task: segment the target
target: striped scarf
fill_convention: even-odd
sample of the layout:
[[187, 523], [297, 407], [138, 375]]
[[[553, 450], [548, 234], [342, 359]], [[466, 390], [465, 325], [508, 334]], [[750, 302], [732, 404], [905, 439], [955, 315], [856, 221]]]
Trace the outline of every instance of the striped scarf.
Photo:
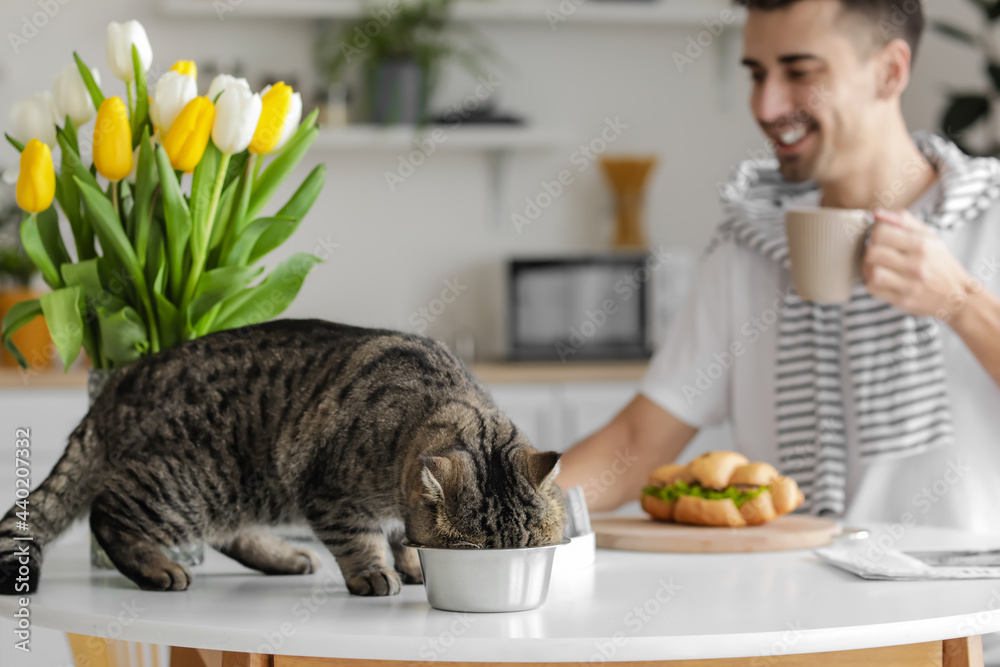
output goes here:
[[[776, 368], [776, 420], [780, 470], [797, 481], [806, 496], [803, 512], [844, 514], [846, 502], [848, 448], [842, 380], [842, 349], [846, 354], [849, 381], [853, 389], [859, 452], [862, 461], [912, 456], [953, 442], [953, 428], [939, 330], [935, 318], [912, 316], [873, 297], [859, 283], [846, 304], [825, 305], [800, 299], [790, 287], [780, 316]], [[782, 266], [787, 285], [790, 265], [784, 226], [784, 211], [801, 197], [818, 194], [815, 183], [786, 183], [780, 176], [776, 159], [746, 162], [740, 165], [722, 191], [727, 220], [718, 229], [707, 252], [725, 240], [759, 253]], [[942, 195], [924, 219], [936, 231], [952, 230], [978, 218], [1000, 198], [1000, 160], [968, 157], [950, 142], [927, 132], [913, 133], [916, 144], [938, 173]]]

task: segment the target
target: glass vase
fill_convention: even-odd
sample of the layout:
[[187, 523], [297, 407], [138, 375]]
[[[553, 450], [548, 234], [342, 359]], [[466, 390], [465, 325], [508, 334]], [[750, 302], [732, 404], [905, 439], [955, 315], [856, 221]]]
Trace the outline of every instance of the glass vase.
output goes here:
[[[170, 547], [161, 546], [161, 551], [173, 561], [186, 566], [200, 565], [204, 560], [204, 542], [198, 541], [188, 544]], [[92, 406], [107, 384], [121, 369], [88, 369], [87, 378], [88, 406]], [[98, 542], [92, 532], [90, 538], [90, 561], [93, 569], [115, 569], [114, 565]]]

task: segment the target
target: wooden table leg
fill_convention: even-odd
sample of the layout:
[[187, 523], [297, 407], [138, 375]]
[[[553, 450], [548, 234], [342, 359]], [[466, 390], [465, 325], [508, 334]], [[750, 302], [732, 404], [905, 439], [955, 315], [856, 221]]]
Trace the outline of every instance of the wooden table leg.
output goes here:
[[273, 656], [264, 654], [243, 653], [226, 651], [222, 655], [222, 667], [273, 667]]
[[981, 635], [942, 641], [942, 667], [983, 667], [984, 662]]

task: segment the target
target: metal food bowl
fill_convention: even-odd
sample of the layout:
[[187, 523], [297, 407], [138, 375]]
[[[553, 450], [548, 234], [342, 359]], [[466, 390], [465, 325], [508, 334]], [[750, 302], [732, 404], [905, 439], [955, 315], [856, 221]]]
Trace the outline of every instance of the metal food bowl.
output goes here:
[[499, 549], [449, 549], [418, 546], [404, 540], [402, 545], [417, 549], [423, 574], [424, 584], [429, 604], [439, 610], [465, 612], [508, 612], [535, 609], [544, 603], [547, 595], [556, 547], [570, 543], [566, 537], [561, 542], [546, 546]]

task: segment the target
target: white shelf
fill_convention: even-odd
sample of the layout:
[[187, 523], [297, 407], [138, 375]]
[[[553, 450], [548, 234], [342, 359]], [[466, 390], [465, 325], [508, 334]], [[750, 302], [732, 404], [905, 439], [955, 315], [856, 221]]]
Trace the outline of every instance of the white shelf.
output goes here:
[[359, 124], [340, 128], [322, 128], [314, 145], [315, 149], [337, 151], [403, 151], [413, 149], [417, 140], [430, 141], [436, 150], [495, 151], [527, 150], [551, 148], [564, 144], [568, 138], [558, 131], [519, 126], [483, 127], [470, 125], [457, 127], [445, 125], [431, 125], [419, 130], [409, 126], [385, 127]]
[[[735, 8], [728, 2], [684, 0], [587, 0], [578, 6], [567, 0], [574, 9], [559, 26], [575, 23], [638, 25], [700, 25], [702, 21], [719, 19], [721, 13], [728, 10], [738, 18], [728, 26], [742, 22], [743, 12]], [[316, 19], [351, 19], [363, 16], [364, 6], [360, 0], [243, 0], [238, 3], [228, 3], [224, 0], [159, 0], [160, 9], [166, 14], [181, 17], [262, 18]], [[558, 12], [562, 3], [543, 0], [465, 0], [456, 7], [456, 18], [473, 21], [534, 23], [548, 28], [550, 24], [549, 12]]]

